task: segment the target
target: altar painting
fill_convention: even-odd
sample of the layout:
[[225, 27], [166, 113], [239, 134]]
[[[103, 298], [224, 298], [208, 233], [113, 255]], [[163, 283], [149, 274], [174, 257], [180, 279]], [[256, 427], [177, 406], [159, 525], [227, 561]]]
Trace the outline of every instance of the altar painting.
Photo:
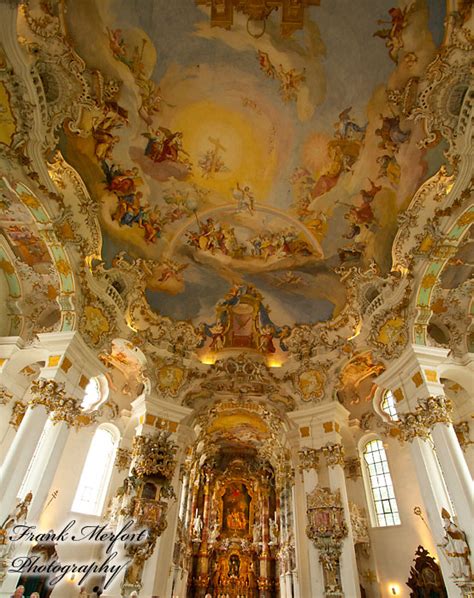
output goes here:
[[249, 533], [250, 506], [251, 498], [245, 484], [235, 482], [227, 487], [222, 498], [223, 502], [223, 514], [222, 529], [230, 534], [241, 533]]

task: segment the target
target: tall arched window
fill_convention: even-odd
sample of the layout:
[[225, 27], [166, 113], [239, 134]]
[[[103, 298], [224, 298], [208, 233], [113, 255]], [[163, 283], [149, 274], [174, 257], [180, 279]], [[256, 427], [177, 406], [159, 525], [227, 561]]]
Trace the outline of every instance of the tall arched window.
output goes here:
[[104, 425], [97, 429], [92, 440], [83, 469], [80, 480], [72, 506], [72, 511], [92, 515], [101, 515], [111, 475], [114, 462], [116, 449], [118, 442], [118, 434], [112, 426]]
[[400, 525], [400, 520], [399, 513], [392, 482], [385, 450], [382, 443], [378, 438], [367, 442], [364, 448], [363, 455], [367, 474], [366, 478], [370, 487], [373, 521], [374, 525], [379, 526]]
[[391, 390], [388, 390], [384, 393], [381, 404], [381, 409], [387, 414], [390, 419], [394, 421], [398, 421], [399, 419], [396, 408], [396, 401], [394, 396]]

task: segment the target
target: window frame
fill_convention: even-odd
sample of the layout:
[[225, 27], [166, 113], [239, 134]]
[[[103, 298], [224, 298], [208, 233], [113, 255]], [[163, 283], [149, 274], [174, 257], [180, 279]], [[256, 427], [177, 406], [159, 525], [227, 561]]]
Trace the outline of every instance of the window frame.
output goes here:
[[[393, 479], [390, 469], [390, 465], [387, 453], [382, 439], [376, 434], [371, 434], [363, 437], [359, 442], [359, 452], [361, 463], [361, 467], [363, 480], [371, 526], [373, 528], [383, 528], [394, 527], [402, 525], [401, 517]], [[381, 513], [381, 515], [390, 515], [394, 516], [394, 523], [388, 523], [381, 522], [376, 504], [377, 500], [374, 491], [374, 487], [372, 483], [372, 477], [370, 473], [368, 464], [365, 457], [367, 446], [374, 441], [380, 442], [385, 456], [386, 470], [379, 475], [388, 475], [390, 479], [392, 492], [393, 496], [381, 500], [395, 500], [396, 511], [391, 510], [389, 513]], [[379, 488], [386, 488], [389, 486], [386, 485]], [[398, 516], [398, 522], [396, 521], [395, 516]]]
[[[391, 422], [396, 422], [400, 421], [399, 419], [399, 415], [396, 408], [397, 401], [391, 389], [387, 389], [383, 391], [380, 402], [380, 409], [386, 418]], [[384, 404], [389, 396], [393, 402], [388, 405], [388, 409], [384, 409]], [[394, 413], [390, 413], [392, 409]]]
[[[83, 515], [100, 516], [102, 515], [113, 472], [116, 454], [120, 439], [120, 434], [117, 428], [111, 424], [104, 423], [98, 426], [95, 430], [88, 448], [86, 457], [84, 461], [71, 505], [71, 512]], [[86, 471], [90, 479], [90, 469], [91, 465], [94, 460], [91, 456], [94, 449], [94, 442], [97, 437], [97, 433], [103, 431], [111, 435], [112, 442], [107, 460], [102, 469], [102, 473], [95, 489], [95, 501], [86, 501], [84, 498], [86, 478]], [[91, 508], [86, 508], [88, 503]]]

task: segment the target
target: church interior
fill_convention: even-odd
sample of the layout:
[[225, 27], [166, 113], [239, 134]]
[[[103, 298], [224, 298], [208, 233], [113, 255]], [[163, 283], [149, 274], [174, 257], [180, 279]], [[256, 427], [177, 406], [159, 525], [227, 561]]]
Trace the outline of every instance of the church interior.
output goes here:
[[0, 0], [0, 597], [33, 598], [473, 598], [474, 344], [473, 317], [474, 9], [468, 0]]

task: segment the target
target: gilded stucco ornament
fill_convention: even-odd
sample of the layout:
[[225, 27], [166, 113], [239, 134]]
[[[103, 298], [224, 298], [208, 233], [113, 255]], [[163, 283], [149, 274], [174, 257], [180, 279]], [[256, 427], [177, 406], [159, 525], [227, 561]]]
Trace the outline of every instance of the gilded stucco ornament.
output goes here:
[[324, 446], [321, 449], [326, 461], [328, 467], [334, 467], [339, 466], [344, 467], [345, 463], [344, 452], [344, 448], [342, 444], [334, 443], [329, 443]]
[[306, 530], [306, 534], [313, 542], [319, 553], [319, 561], [323, 568], [325, 591], [328, 596], [343, 597], [340, 575], [340, 559], [343, 541], [348, 532], [344, 517], [344, 511], [339, 490], [333, 492], [328, 488], [316, 486], [312, 493], [307, 495], [307, 510], [308, 524]]
[[308, 447], [304, 447], [304, 448], [298, 451], [299, 467], [300, 473], [304, 471], [316, 470], [317, 471], [319, 467], [319, 451], [316, 449]]
[[32, 382], [30, 388], [32, 397], [28, 403], [31, 407], [42, 406], [45, 408], [54, 424], [64, 422], [69, 427], [73, 426], [78, 428], [95, 423], [107, 407], [111, 409], [110, 420], [117, 416], [118, 410], [116, 406], [112, 401], [108, 401], [98, 409], [93, 411], [84, 411], [79, 400], [66, 395], [64, 388], [64, 384], [54, 380], [44, 379], [39, 379]]
[[398, 414], [399, 420], [394, 427], [400, 431], [400, 440], [410, 442], [417, 437], [426, 440], [430, 438], [430, 430], [437, 424], [441, 423], [447, 425], [452, 424], [452, 412], [453, 408], [452, 403], [449, 399], [444, 396], [432, 396], [425, 399], [420, 399], [414, 412], [402, 413]]
[[172, 478], [176, 464], [176, 455], [177, 447], [173, 442], [169, 440], [170, 433], [161, 431], [156, 437], [144, 436], [136, 436], [134, 440], [132, 454], [133, 461], [137, 474], [141, 477], [148, 475], [157, 476], [169, 481]]
[[8, 391], [6, 387], [2, 384], [0, 384], [0, 405], [5, 405], [13, 398], [13, 394]]
[[83, 305], [81, 317], [79, 321], [79, 331], [97, 348], [104, 347], [114, 333], [117, 329], [118, 324], [117, 320], [118, 310], [112, 300], [108, 301], [108, 296], [101, 298], [100, 288], [94, 288], [94, 280], [92, 276], [84, 265], [77, 274], [81, 282], [82, 300]]
[[290, 410], [294, 407], [294, 401], [291, 396], [284, 394], [280, 385], [280, 379], [272, 373], [272, 372], [261, 359], [256, 359], [244, 353], [242, 353], [236, 357], [229, 357], [218, 360], [215, 364], [211, 366], [205, 382], [201, 384], [202, 388], [212, 391], [220, 391], [235, 392], [239, 394], [269, 395], [278, 394], [285, 404], [287, 409]]
[[116, 452], [115, 465], [119, 472], [125, 470], [129, 469], [131, 463], [132, 453], [130, 449], [124, 448], [119, 447]]
[[27, 405], [20, 401], [15, 401], [12, 407], [11, 416], [10, 415], [9, 425], [13, 427], [14, 429], [18, 429], [22, 421], [28, 407]]
[[425, 419], [422, 413], [401, 413], [399, 416], [399, 421], [397, 426], [400, 431], [400, 440], [411, 442], [416, 438], [426, 440], [430, 438], [430, 432], [428, 427], [426, 426]]
[[417, 410], [421, 414], [423, 414], [425, 425], [430, 428], [439, 423], [450, 424], [452, 423], [452, 418], [453, 406], [450, 400], [443, 396], [431, 396], [426, 399], [419, 400]]

